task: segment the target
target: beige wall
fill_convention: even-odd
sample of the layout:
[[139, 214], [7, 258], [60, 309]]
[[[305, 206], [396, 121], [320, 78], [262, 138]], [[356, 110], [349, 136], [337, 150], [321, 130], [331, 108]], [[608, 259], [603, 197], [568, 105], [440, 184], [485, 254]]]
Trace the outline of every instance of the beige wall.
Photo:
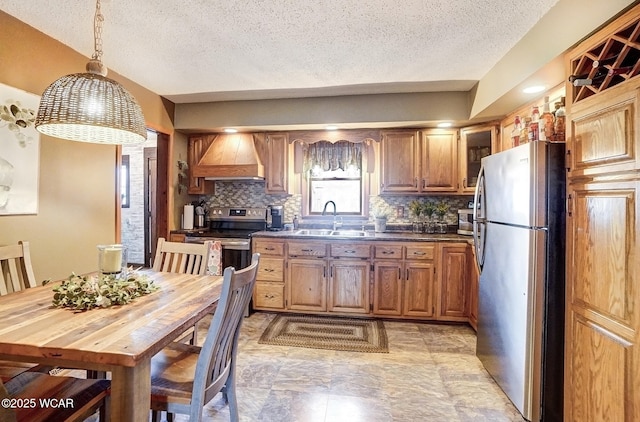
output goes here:
[[[73, 271], [80, 273], [94, 271], [97, 266], [96, 244], [115, 242], [118, 236], [116, 198], [116, 166], [117, 148], [113, 146], [80, 143], [41, 136], [39, 194], [39, 210], [37, 215], [15, 216], [0, 216], [0, 244], [8, 244], [23, 240], [30, 241], [35, 275], [39, 282], [46, 278], [57, 279], [66, 277]], [[0, 10], [0, 83], [40, 95], [49, 84], [64, 74], [82, 72], [88, 59], [8, 15]], [[110, 71], [109, 76], [125, 85], [141, 104], [148, 126], [162, 132], [173, 135], [173, 125], [170, 117], [173, 113], [172, 103], [165, 104], [159, 96]]]

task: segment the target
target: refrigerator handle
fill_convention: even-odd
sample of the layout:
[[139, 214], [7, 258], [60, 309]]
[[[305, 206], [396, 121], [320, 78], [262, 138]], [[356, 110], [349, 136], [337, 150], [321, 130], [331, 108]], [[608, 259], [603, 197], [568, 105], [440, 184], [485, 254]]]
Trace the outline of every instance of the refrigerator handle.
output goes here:
[[482, 193], [484, 186], [485, 179], [484, 170], [484, 166], [482, 166], [479, 172], [474, 194], [473, 217], [473, 234], [475, 254], [475, 258], [479, 269], [481, 270], [484, 257], [480, 255], [484, 253], [484, 248], [481, 248], [481, 243], [485, 240], [481, 238], [480, 225], [485, 225], [485, 219], [481, 215], [483, 197]]

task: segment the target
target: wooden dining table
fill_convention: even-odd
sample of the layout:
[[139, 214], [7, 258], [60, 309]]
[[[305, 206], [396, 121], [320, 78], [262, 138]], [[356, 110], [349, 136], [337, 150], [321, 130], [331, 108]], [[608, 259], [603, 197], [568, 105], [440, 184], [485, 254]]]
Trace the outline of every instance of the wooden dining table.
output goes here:
[[148, 421], [150, 404], [150, 361], [155, 354], [208, 314], [213, 312], [220, 296], [222, 281], [221, 276], [194, 275], [157, 272], [150, 271], [138, 271], [148, 275], [160, 289], [154, 292], [137, 298], [125, 305], [81, 311], [52, 307], [53, 287], [56, 283], [25, 290], [0, 297], [0, 359], [37, 363], [58, 367], [105, 371], [111, 372], [111, 389], [110, 412], [112, 421]]

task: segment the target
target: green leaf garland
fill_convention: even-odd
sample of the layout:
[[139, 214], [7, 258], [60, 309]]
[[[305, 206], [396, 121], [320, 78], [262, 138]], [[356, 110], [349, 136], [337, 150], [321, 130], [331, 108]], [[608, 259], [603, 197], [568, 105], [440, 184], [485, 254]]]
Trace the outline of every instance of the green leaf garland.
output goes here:
[[54, 293], [53, 302], [53, 307], [66, 308], [82, 311], [100, 307], [106, 308], [111, 306], [127, 304], [137, 297], [151, 293], [159, 289], [148, 276], [135, 273], [130, 271], [125, 278], [117, 278], [113, 275], [87, 276], [80, 276], [73, 273], [59, 285], [52, 289]]

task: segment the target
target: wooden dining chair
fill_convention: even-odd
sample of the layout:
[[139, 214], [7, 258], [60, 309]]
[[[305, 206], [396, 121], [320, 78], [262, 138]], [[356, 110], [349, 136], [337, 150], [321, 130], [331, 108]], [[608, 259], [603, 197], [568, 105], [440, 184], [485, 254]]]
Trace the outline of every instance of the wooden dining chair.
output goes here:
[[151, 363], [151, 400], [152, 420], [156, 422], [162, 411], [167, 412], [168, 420], [172, 420], [174, 413], [187, 414], [191, 422], [201, 422], [204, 405], [221, 391], [229, 406], [231, 421], [238, 421], [238, 408], [235, 387], [235, 369], [239, 334], [244, 312], [250, 300], [255, 283], [260, 255], [255, 253], [248, 267], [238, 271], [231, 267], [224, 269], [222, 292], [209, 329], [202, 347], [180, 343], [173, 343], [153, 357]]
[[32, 269], [29, 246], [29, 242], [25, 241], [20, 241], [16, 245], [0, 246], [0, 296], [15, 292], [20, 291], [26, 288], [36, 287], [37, 283]]
[[[155, 271], [201, 275], [207, 274], [210, 253], [213, 243], [212, 241], [207, 241], [202, 244], [173, 242], [166, 241], [165, 238], [159, 238], [157, 244], [156, 252], [152, 269]], [[177, 341], [182, 342], [186, 341], [190, 344], [197, 344], [198, 327], [197, 324], [190, 328], [181, 335]]]
[[[6, 295], [37, 286], [37, 284], [32, 267], [28, 241], [19, 241], [16, 245], [0, 246], [0, 296]], [[38, 366], [34, 364], [14, 362], [10, 361], [0, 360], [0, 379], [5, 382], [22, 373]]]
[[[105, 379], [97, 380], [83, 379], [70, 377], [54, 376], [36, 372], [25, 372], [4, 383], [0, 380], [0, 399], [3, 403], [0, 407], [0, 422], [63, 422], [83, 421], [100, 409], [100, 420], [108, 420], [108, 399], [110, 391], [110, 381]], [[11, 399], [15, 399], [16, 407], [4, 405], [12, 403]]]
[[209, 249], [212, 242], [208, 241], [201, 244], [174, 242], [167, 241], [163, 238], [159, 238], [157, 244], [155, 256], [152, 269], [155, 271], [159, 271], [177, 273], [196, 274], [205, 275], [207, 271]]

